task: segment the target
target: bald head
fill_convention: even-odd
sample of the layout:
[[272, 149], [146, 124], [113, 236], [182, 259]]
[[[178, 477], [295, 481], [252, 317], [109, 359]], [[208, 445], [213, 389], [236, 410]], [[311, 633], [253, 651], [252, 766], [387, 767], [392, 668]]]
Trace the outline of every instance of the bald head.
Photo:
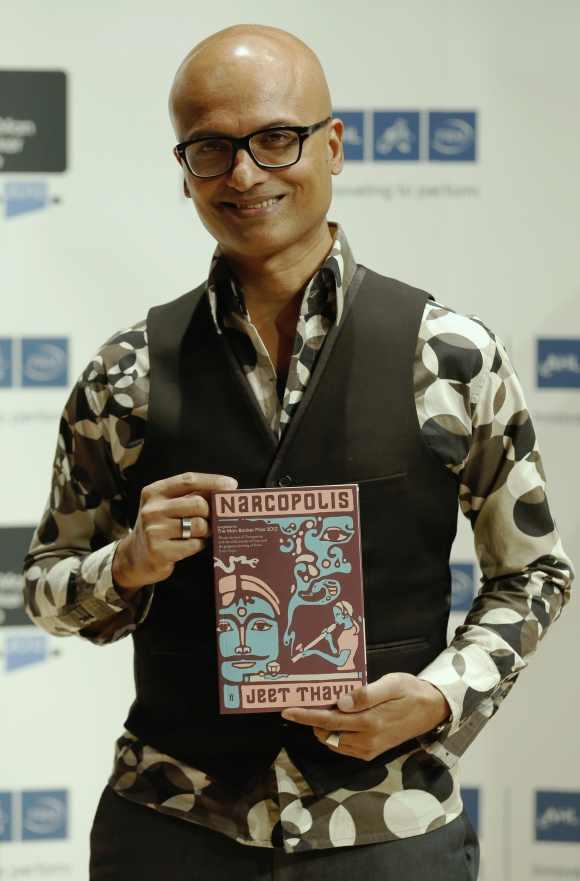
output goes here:
[[288, 119], [289, 123], [304, 124], [325, 118], [331, 114], [331, 99], [325, 75], [316, 54], [297, 37], [281, 29], [257, 25], [236, 25], [212, 35], [195, 46], [187, 55], [178, 69], [171, 89], [169, 103], [172, 122], [178, 138], [184, 138], [190, 134], [198, 119], [212, 110], [230, 110], [241, 118], [249, 107], [259, 105], [276, 120], [292, 111], [296, 119]]
[[[276, 28], [254, 25], [238, 25], [212, 35], [192, 49], [178, 68], [170, 95], [170, 113], [180, 146], [174, 152], [183, 174], [184, 194], [191, 198], [202, 222], [240, 272], [241, 262], [287, 258], [290, 266], [306, 252], [314, 262], [326, 254], [332, 242], [326, 219], [332, 196], [331, 177], [342, 170], [342, 121], [331, 118], [331, 102], [325, 75], [314, 52], [295, 36]], [[257, 161], [247, 137], [263, 133], [262, 141], [277, 159], [288, 142], [293, 145], [289, 164]], [[193, 172], [187, 157], [186, 145], [191, 148], [189, 155], [212, 160], [232, 159], [229, 169], [205, 177]], [[289, 139], [288, 129], [297, 129]], [[299, 135], [298, 152], [293, 151]]]

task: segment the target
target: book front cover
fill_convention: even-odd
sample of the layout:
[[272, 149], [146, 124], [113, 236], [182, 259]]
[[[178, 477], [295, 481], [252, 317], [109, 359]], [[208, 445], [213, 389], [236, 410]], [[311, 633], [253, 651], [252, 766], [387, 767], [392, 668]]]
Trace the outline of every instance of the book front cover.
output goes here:
[[270, 712], [293, 706], [333, 706], [341, 696], [366, 682], [363, 592], [357, 484], [244, 490], [213, 493], [212, 519], [220, 705], [221, 713]]

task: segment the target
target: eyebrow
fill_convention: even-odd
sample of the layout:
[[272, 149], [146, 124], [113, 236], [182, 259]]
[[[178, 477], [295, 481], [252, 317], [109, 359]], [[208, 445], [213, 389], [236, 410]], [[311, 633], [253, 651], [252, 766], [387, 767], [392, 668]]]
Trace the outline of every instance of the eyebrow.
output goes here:
[[[235, 138], [236, 136], [213, 129], [199, 129], [190, 131], [184, 140], [189, 140], [196, 138], [216, 137], [221, 138]], [[280, 127], [293, 126], [298, 125], [298, 123], [284, 119], [278, 119], [266, 123], [258, 128], [247, 134], [267, 129]]]

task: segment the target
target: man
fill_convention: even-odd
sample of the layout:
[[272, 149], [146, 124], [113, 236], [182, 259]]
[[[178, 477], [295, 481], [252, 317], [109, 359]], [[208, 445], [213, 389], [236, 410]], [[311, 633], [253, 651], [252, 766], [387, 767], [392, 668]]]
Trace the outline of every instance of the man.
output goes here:
[[[136, 699], [117, 747], [113, 776], [101, 799], [92, 833], [91, 881], [241, 877], [246, 878], [372, 878], [452, 881], [477, 877], [477, 841], [462, 809], [456, 761], [496, 710], [568, 595], [571, 573], [547, 505], [541, 463], [518, 381], [501, 344], [479, 321], [457, 315], [422, 292], [357, 267], [342, 230], [327, 222], [332, 176], [342, 171], [342, 123], [332, 117], [328, 88], [317, 58], [299, 39], [273, 28], [240, 25], [212, 36], [189, 53], [176, 74], [170, 104], [185, 192], [218, 245], [207, 283], [109, 340], [89, 365], [66, 405], [56, 457], [52, 496], [27, 560], [27, 604], [32, 618], [54, 634], [77, 634], [102, 645], [132, 633], [135, 645]], [[360, 485], [369, 684], [333, 709], [296, 709], [277, 714], [220, 717], [217, 708], [215, 625], [208, 521], [210, 492], [236, 486], [329, 484], [355, 480]], [[449, 648], [445, 639], [449, 605], [449, 553], [455, 532], [458, 500], [473, 526], [484, 579], [481, 593]]]

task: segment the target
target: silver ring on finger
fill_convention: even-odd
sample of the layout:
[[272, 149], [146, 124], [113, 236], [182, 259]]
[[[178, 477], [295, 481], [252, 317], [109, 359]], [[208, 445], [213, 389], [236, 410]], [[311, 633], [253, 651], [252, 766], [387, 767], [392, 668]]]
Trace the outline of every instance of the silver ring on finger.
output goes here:
[[325, 741], [325, 745], [332, 747], [336, 749], [340, 749], [340, 736], [341, 736], [339, 732], [331, 732], [328, 736]]
[[181, 527], [181, 534], [180, 539], [185, 540], [192, 538], [192, 518], [186, 517], [180, 517]]

